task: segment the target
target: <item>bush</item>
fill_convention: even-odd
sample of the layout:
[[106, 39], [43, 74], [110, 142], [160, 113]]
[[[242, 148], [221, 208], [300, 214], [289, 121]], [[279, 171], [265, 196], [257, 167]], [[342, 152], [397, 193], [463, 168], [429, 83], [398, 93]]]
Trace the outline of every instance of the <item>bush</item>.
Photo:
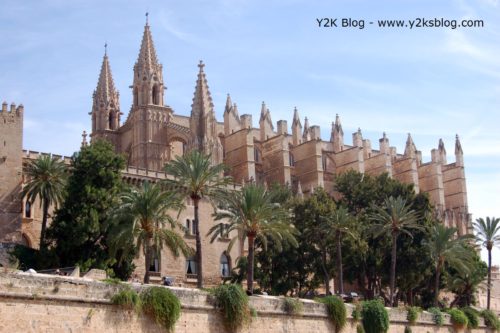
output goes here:
[[328, 313], [330, 318], [334, 324], [336, 332], [340, 332], [345, 325], [347, 317], [347, 313], [345, 305], [342, 299], [336, 296], [328, 296], [321, 299], [320, 298], [320, 302], [326, 305]]
[[410, 326], [405, 326], [404, 333], [412, 333], [412, 330]]
[[356, 327], [356, 332], [359, 333], [365, 333], [363, 326], [360, 324], [359, 323]]
[[454, 308], [447, 311], [451, 318], [451, 323], [456, 327], [466, 327], [468, 324], [468, 320], [466, 315], [461, 310]]
[[251, 311], [249, 305], [249, 298], [243, 290], [240, 285], [234, 284], [223, 284], [225, 285], [220, 285], [213, 290], [213, 294], [215, 297], [215, 306], [222, 309], [224, 325], [231, 331], [235, 331], [244, 324], [250, 323], [251, 317]]
[[417, 321], [420, 314], [421, 309], [419, 307], [411, 306], [413, 307], [408, 307], [407, 312], [407, 319], [410, 324], [411, 325], [415, 324], [416, 320]]
[[433, 320], [436, 325], [441, 326], [443, 325], [444, 320], [443, 315], [440, 309], [436, 307], [432, 307], [427, 310], [427, 311], [433, 315]]
[[481, 315], [484, 319], [485, 325], [490, 328], [492, 328], [498, 331], [500, 331], [500, 321], [498, 317], [495, 313], [490, 310], [482, 310]]
[[476, 310], [470, 307], [465, 307], [461, 309], [464, 314], [465, 314], [468, 320], [468, 325], [466, 326], [470, 329], [473, 329], [478, 327], [479, 325], [479, 312]]
[[168, 332], [172, 331], [176, 322], [180, 316], [181, 305], [179, 300], [169, 289], [162, 287], [151, 287], [144, 291], [141, 295], [142, 308], [145, 313], [155, 319], [156, 323], [164, 327]]
[[283, 308], [285, 312], [291, 315], [297, 315], [302, 313], [303, 309], [303, 303], [298, 299], [289, 297], [285, 297], [283, 301]]
[[114, 305], [117, 305], [127, 310], [134, 310], [139, 313], [141, 307], [141, 303], [140, 298], [136, 291], [132, 289], [128, 288], [124, 288], [114, 295], [112, 296], [111, 301]]
[[362, 308], [362, 319], [363, 327], [366, 333], [384, 333], [388, 331], [389, 327], [389, 317], [387, 311], [384, 306], [383, 303], [377, 300], [370, 301], [364, 301]]
[[357, 322], [361, 320], [361, 305], [360, 303], [356, 303], [351, 315], [353, 320], [353, 321]]

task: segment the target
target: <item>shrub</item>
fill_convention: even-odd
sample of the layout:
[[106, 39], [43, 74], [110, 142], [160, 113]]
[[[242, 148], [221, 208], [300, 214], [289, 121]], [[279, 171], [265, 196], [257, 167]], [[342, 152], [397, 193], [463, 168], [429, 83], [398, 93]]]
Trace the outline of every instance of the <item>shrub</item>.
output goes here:
[[353, 320], [356, 322], [360, 321], [361, 319], [361, 305], [360, 303], [356, 303], [351, 315]]
[[440, 309], [436, 307], [432, 307], [427, 310], [427, 311], [433, 315], [433, 320], [436, 325], [441, 326], [443, 325], [444, 320], [443, 315]]
[[215, 297], [215, 306], [222, 310], [224, 325], [231, 331], [235, 331], [244, 324], [250, 323], [251, 315], [251, 311], [249, 305], [249, 298], [243, 290], [240, 285], [234, 284], [223, 284], [225, 285], [220, 285], [213, 290], [213, 294]]
[[473, 329], [478, 327], [479, 325], [479, 312], [476, 310], [470, 307], [465, 307], [461, 309], [464, 314], [465, 314], [468, 320], [468, 325], [466, 326], [470, 329]]
[[369, 301], [364, 301], [362, 308], [362, 321], [364, 329], [366, 333], [384, 333], [388, 331], [389, 327], [389, 317], [387, 311], [384, 306], [383, 303], [377, 300], [373, 300]]
[[356, 327], [356, 332], [359, 333], [365, 333], [363, 326], [360, 324], [359, 323]]
[[156, 323], [164, 327], [168, 332], [172, 331], [176, 322], [180, 316], [181, 305], [179, 300], [169, 289], [162, 287], [151, 287], [144, 291], [141, 295], [142, 308], [145, 313], [155, 319]]
[[291, 315], [297, 315], [302, 313], [303, 309], [303, 303], [298, 299], [289, 297], [285, 297], [283, 301], [283, 305], [284, 311]]
[[326, 305], [328, 313], [330, 318], [334, 324], [336, 332], [340, 332], [345, 325], [347, 317], [347, 313], [345, 305], [342, 299], [336, 296], [328, 296], [321, 299], [320, 298], [320, 302]]
[[404, 333], [412, 333], [412, 330], [410, 326], [405, 326]]
[[451, 322], [455, 327], [460, 328], [466, 327], [468, 325], [468, 321], [467, 317], [461, 310], [454, 308], [452, 308], [447, 311], [451, 318]]
[[492, 328], [498, 331], [500, 331], [500, 321], [498, 317], [495, 313], [490, 310], [482, 310], [481, 315], [484, 319], [485, 325], [490, 328]]
[[141, 303], [140, 298], [136, 291], [132, 289], [128, 288], [124, 288], [117, 293], [111, 297], [111, 302], [115, 305], [117, 305], [127, 310], [134, 310], [139, 313], [141, 307]]
[[411, 306], [413, 307], [408, 307], [407, 312], [407, 319], [410, 324], [411, 325], [415, 324], [416, 320], [417, 321], [420, 314], [421, 309], [419, 307]]

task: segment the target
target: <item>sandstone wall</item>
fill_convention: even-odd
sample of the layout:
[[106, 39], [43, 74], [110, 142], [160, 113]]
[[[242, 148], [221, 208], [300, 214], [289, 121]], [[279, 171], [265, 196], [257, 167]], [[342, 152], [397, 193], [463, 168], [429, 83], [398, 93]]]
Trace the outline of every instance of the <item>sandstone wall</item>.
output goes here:
[[[20, 273], [0, 273], [0, 332], [158, 332], [162, 330], [145, 316], [127, 312], [110, 304], [109, 297], [115, 293], [119, 287], [101, 282], [76, 278]], [[282, 311], [283, 298], [265, 296], [251, 298], [251, 305], [258, 311], [258, 317], [254, 318], [250, 326], [240, 330], [244, 333], [266, 332], [316, 332], [320, 333], [334, 332], [333, 326], [327, 317], [325, 307], [321, 304], [305, 300], [303, 314], [296, 316], [288, 315]], [[188, 333], [225, 332], [221, 318], [210, 302], [206, 292], [183, 288], [170, 288], [181, 299], [182, 307], [181, 316], [175, 327], [177, 333]], [[432, 324], [432, 320], [430, 314], [423, 314], [417, 324], [412, 327], [414, 333], [443, 333], [454, 332], [448, 320], [444, 326], [439, 328]], [[406, 324], [406, 311], [390, 310], [391, 325], [389, 332], [402, 333]], [[344, 333], [356, 333], [356, 325], [350, 320], [344, 329]], [[482, 325], [470, 333], [490, 332]], [[133, 288], [140, 289], [145, 287], [134, 283]], [[348, 314], [352, 313], [352, 307], [348, 304]]]

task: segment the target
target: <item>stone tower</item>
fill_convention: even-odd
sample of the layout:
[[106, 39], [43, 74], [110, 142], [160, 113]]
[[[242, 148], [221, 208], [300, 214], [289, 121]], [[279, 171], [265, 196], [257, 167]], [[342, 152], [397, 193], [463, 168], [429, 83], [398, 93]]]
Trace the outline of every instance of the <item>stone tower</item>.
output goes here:
[[160, 170], [169, 158], [169, 144], [165, 142], [166, 134], [166, 126], [171, 116], [172, 110], [164, 105], [164, 84], [163, 79], [162, 66], [158, 61], [149, 25], [146, 21], [140, 50], [138, 58], [134, 66], [133, 93], [133, 104], [129, 117], [131, 121], [124, 125], [132, 127], [132, 137], [129, 147], [121, 147], [121, 150], [129, 154], [129, 165], [141, 168], [153, 170]]
[[97, 86], [93, 94], [93, 104], [91, 113], [92, 121], [92, 140], [100, 138], [105, 138], [111, 141], [115, 146], [118, 151], [119, 149], [119, 141], [117, 137], [117, 131], [120, 125], [120, 117], [121, 115], [119, 101], [119, 94], [115, 87], [107, 54], [107, 45], [105, 45], [105, 52], [102, 63], [101, 69]]
[[24, 109], [21, 104], [16, 108], [16, 104], [10, 104], [10, 111], [6, 102], [3, 102], [0, 114], [0, 242], [19, 242], [21, 239], [21, 220], [22, 202], [20, 193], [22, 188], [22, 148], [23, 116]]

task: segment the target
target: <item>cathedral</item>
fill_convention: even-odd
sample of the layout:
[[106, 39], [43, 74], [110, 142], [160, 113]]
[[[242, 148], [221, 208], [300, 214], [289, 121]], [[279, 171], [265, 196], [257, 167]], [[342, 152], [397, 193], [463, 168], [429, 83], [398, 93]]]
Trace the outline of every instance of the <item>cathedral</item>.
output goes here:
[[[397, 153], [384, 132], [376, 147], [358, 131], [352, 134], [352, 142], [348, 145], [338, 114], [332, 123], [329, 141], [321, 139], [319, 126], [309, 124], [307, 117], [302, 121], [296, 108], [291, 112], [293, 116], [290, 128], [286, 120], [272, 121], [270, 111], [263, 101], [258, 125], [254, 126], [251, 114], [239, 114], [237, 106], [228, 94], [222, 122], [216, 119], [204, 64], [200, 61], [190, 116], [176, 114], [164, 101], [165, 86], [161, 64], [157, 56], [150, 27], [146, 22], [138, 57], [133, 69], [132, 104], [130, 111], [123, 122], [118, 92], [114, 84], [109, 58], [105, 51], [90, 113], [92, 126], [90, 140], [105, 139], [112, 143], [117, 152], [126, 155], [127, 167], [122, 173], [124, 181], [131, 184], [164, 179], [163, 167], [167, 162], [189, 150], [196, 149], [210, 155], [213, 164], [223, 163], [229, 167], [229, 174], [238, 183], [253, 181], [270, 184], [276, 181], [289, 186], [299, 195], [308, 195], [321, 186], [334, 195], [335, 176], [351, 169], [370, 175], [386, 173], [401, 182], [413, 184], [416, 191], [428, 193], [437, 215], [448, 225], [457, 227], [460, 234], [470, 233], [471, 217], [468, 210], [462, 146], [457, 135], [454, 145], [455, 161], [449, 164], [444, 142], [439, 139], [438, 148], [431, 150], [431, 161], [424, 162], [409, 133], [403, 153]], [[23, 166], [43, 153], [23, 150], [22, 141], [24, 107], [3, 103], [0, 116], [0, 244], [4, 249], [14, 242], [37, 248], [42, 214], [38, 204], [27, 202], [19, 196], [23, 183]], [[231, 253], [227, 252], [228, 239], [218, 239], [213, 243], [203, 239], [203, 258], [206, 283], [213, 284], [226, 276], [237, 258], [242, 254], [242, 247], [233, 247]], [[154, 260], [150, 270], [158, 276], [171, 276], [180, 284], [194, 284], [196, 276], [194, 258], [174, 258], [166, 251]], [[186, 227], [185, 240], [194, 248], [193, 223], [193, 203], [187, 202], [187, 207], [178, 218]], [[208, 202], [201, 202], [199, 232], [205, 236], [214, 222], [212, 216], [213, 208]], [[137, 275], [143, 275], [143, 265], [137, 263]], [[53, 154], [53, 158], [60, 158], [69, 164], [69, 158]], [[87, 144], [85, 132], [82, 145]]]

